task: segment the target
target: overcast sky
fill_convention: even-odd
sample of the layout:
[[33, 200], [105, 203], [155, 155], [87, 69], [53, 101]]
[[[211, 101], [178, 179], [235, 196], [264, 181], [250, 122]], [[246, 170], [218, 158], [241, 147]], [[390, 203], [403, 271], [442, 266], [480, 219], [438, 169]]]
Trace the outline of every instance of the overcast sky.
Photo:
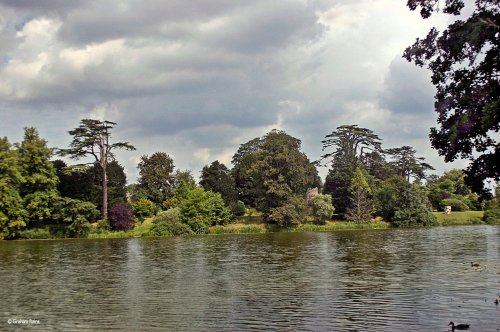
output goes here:
[[139, 157], [159, 151], [169, 153], [178, 169], [191, 169], [196, 178], [203, 166], [217, 159], [230, 167], [231, 157], [239, 145], [274, 128], [281, 129], [302, 140], [304, 152], [314, 161], [320, 156], [323, 137], [342, 124], [356, 124], [374, 130], [382, 139], [384, 148], [411, 145], [440, 172], [444, 170], [464, 166], [464, 162], [446, 165], [431, 147], [428, 138], [429, 128], [437, 124], [433, 104], [434, 87], [430, 84], [430, 73], [402, 59], [404, 49], [435, 26], [442, 30], [451, 20], [447, 15], [436, 15], [425, 21], [405, 6], [406, 0], [309, 0], [189, 0], [148, 1], [96, 0], [0, 0], [0, 136], [7, 136], [11, 142], [21, 141], [25, 126], [35, 126], [52, 147], [67, 147], [71, 139], [67, 131], [78, 126], [81, 119], [92, 118], [111, 120], [118, 123], [113, 132], [115, 141], [128, 141], [136, 147], [136, 151], [118, 153], [119, 162], [124, 165], [130, 182], [136, 181]]

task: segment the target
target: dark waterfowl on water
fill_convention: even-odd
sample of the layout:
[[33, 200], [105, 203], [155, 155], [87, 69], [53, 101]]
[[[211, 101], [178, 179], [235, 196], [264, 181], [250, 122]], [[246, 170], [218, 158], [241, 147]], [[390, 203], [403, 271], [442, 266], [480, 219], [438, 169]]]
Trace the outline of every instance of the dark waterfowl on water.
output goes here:
[[469, 329], [469, 324], [456, 324], [455, 326], [454, 322], [451, 321], [448, 325], [449, 326], [451, 326], [452, 330], [452, 331], [459, 330], [464, 330]]
[[477, 263], [471, 262], [471, 266], [474, 267], [479, 267], [480, 266], [479, 263]]
[[497, 306], [499, 303], [498, 299], [495, 299], [494, 302]]

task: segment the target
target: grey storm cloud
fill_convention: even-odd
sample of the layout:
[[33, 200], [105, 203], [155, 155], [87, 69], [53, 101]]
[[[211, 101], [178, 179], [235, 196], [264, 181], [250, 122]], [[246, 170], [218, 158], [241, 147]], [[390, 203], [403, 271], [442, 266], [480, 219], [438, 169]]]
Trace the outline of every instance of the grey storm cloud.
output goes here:
[[22, 15], [28, 15], [32, 16], [37, 15], [62, 15], [70, 11], [80, 7], [88, 1], [82, 0], [73, 0], [69, 1], [65, 0], [46, 0], [42, 1], [34, 0], [0, 0], [0, 4], [14, 9], [18, 11]]
[[[198, 94], [194, 96], [173, 95], [148, 97], [148, 112], [143, 112], [144, 103], [140, 100], [135, 100], [131, 103], [126, 117], [121, 121], [124, 126], [136, 128], [138, 134], [175, 134], [184, 130], [196, 128], [214, 124], [223, 125], [230, 125], [242, 128], [259, 126], [274, 123], [276, 117], [274, 109], [270, 108], [266, 100], [256, 100], [250, 96], [236, 100], [229, 94], [225, 96], [217, 94]], [[251, 103], [250, 107], [245, 104]]]
[[[428, 155], [436, 155], [428, 146], [427, 130], [435, 121], [432, 109], [432, 90], [427, 72], [401, 60], [401, 52], [432, 25], [442, 25], [445, 19], [422, 20], [407, 9], [403, 2], [396, 4], [389, 0], [369, 1], [288, 0], [284, 1], [257, 0], [127, 1], [0, 0], [0, 133], [15, 141], [21, 138], [23, 126], [37, 126], [51, 146], [68, 144], [70, 138], [67, 131], [77, 126], [82, 117], [105, 118], [117, 122], [115, 138], [133, 143], [138, 151], [118, 154], [132, 181], [135, 177], [137, 161], [141, 155], [164, 151], [174, 156], [179, 168], [192, 168], [195, 172], [216, 158], [227, 164], [239, 145], [274, 128], [283, 129], [302, 140], [304, 149], [312, 161], [320, 156], [322, 137], [341, 125], [355, 123], [374, 130], [398, 145], [416, 144]], [[419, 126], [413, 125], [418, 117]]]
[[389, 67], [389, 71], [382, 86], [383, 87], [379, 97], [380, 106], [389, 110], [394, 113], [403, 114], [428, 114], [433, 112], [433, 97], [435, 93], [435, 89], [430, 80], [430, 71], [410, 65], [404, 59], [397, 57], [391, 63]]
[[298, 1], [271, 2], [267, 1], [220, 1], [152, 1], [144, 2], [98, 1], [91, 2], [84, 9], [69, 13], [66, 24], [60, 29], [60, 35], [63, 40], [70, 43], [79, 43], [100, 42], [125, 36], [131, 38], [153, 38], [166, 42], [193, 39], [203, 44], [216, 42], [219, 46], [238, 51], [257, 51], [267, 46], [280, 47], [289, 38], [294, 35], [304, 35], [306, 30], [316, 30], [310, 26], [315, 22], [314, 10], [320, 9], [315, 2], [306, 3]]

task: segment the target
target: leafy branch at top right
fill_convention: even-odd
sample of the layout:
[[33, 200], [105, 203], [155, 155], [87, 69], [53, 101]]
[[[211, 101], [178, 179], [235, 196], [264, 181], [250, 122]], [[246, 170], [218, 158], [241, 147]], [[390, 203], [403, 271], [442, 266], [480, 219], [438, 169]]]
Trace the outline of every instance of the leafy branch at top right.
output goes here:
[[[496, 0], [475, 0], [474, 9], [470, 16], [464, 20], [458, 19], [441, 32], [433, 27], [424, 39], [419, 39], [405, 50], [403, 57], [421, 67], [425, 66], [432, 71], [431, 81], [436, 88], [434, 108], [438, 115], [438, 127], [432, 128], [429, 135], [433, 147], [444, 157], [447, 163], [459, 158], [468, 158], [471, 162], [466, 171], [466, 182], [479, 194], [485, 196], [491, 194], [484, 188], [485, 180], [489, 179], [500, 180], [500, 145], [498, 141], [498, 133], [500, 125], [500, 3]], [[460, 15], [465, 6], [464, 0], [408, 0], [407, 5], [411, 10], [418, 10], [424, 19], [439, 11], [452, 15]]]

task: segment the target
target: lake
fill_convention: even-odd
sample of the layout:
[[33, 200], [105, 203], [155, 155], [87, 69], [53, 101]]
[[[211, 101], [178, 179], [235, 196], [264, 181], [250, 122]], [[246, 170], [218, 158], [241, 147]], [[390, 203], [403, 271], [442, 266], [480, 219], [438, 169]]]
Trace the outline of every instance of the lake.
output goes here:
[[[47, 330], [226, 331], [447, 331], [449, 321], [471, 324], [470, 331], [500, 331], [500, 308], [492, 302], [500, 295], [500, 226], [458, 226], [412, 229], [400, 229], [322, 233], [280, 233], [162, 238], [46, 240], [34, 241], [0, 241], [0, 330]], [[9, 324], [13, 320], [36, 320], [30, 326]], [[471, 267], [471, 262], [479, 262], [479, 267]]]

